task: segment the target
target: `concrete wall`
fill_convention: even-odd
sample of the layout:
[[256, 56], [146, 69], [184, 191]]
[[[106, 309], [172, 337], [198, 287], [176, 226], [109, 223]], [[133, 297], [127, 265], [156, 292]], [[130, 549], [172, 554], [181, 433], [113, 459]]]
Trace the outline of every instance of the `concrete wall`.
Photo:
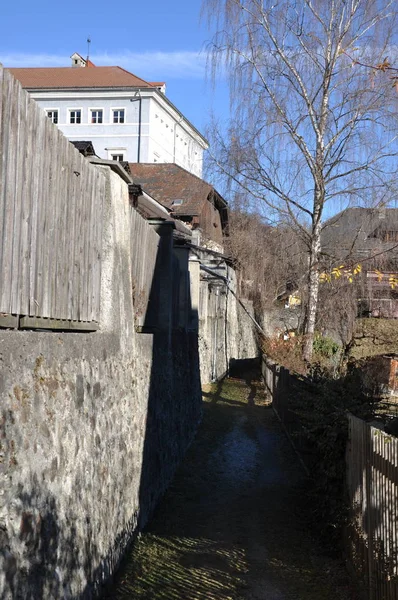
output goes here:
[[10, 331], [0, 330], [0, 448], [1, 452], [0, 527], [0, 599], [27, 599], [94, 598], [102, 583], [111, 576], [138, 527], [144, 524], [194, 434], [200, 415], [200, 386], [196, 332], [172, 331], [146, 335], [135, 333], [130, 268], [131, 258], [127, 186], [113, 173], [104, 168], [108, 181], [104, 223], [100, 332], [86, 334]]
[[[200, 370], [202, 384], [220, 379], [227, 373], [231, 359], [238, 359], [255, 358], [259, 354], [254, 326], [249, 317], [229, 288], [231, 288], [236, 294], [237, 288], [236, 273], [233, 268], [224, 263], [222, 275], [228, 279], [229, 289], [222, 280], [213, 277], [198, 267], [195, 272], [196, 276], [198, 295], [199, 337]], [[250, 301], [244, 300], [247, 311], [253, 315], [253, 307]], [[206, 252], [202, 248], [201, 253], [201, 262], [205, 262]], [[191, 264], [191, 281], [195, 282], [195, 275], [192, 269], [193, 260]], [[222, 259], [218, 258], [212, 262], [220, 264]], [[212, 255], [208, 255], [207, 263], [211, 262]], [[196, 301], [194, 292], [192, 298], [193, 306]]]

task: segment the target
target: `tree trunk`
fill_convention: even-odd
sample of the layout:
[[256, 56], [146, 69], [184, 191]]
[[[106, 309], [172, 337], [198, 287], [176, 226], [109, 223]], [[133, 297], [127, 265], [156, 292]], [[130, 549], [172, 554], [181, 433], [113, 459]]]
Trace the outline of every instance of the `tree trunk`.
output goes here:
[[304, 333], [306, 337], [303, 352], [303, 357], [306, 361], [310, 362], [312, 358], [314, 334], [315, 333], [316, 317], [319, 292], [319, 280], [320, 276], [319, 269], [319, 258], [321, 246], [321, 241], [320, 237], [321, 231], [321, 225], [319, 217], [319, 212], [318, 215], [314, 220], [310, 253], [310, 259], [308, 281], [308, 300], [306, 321], [306, 325]]

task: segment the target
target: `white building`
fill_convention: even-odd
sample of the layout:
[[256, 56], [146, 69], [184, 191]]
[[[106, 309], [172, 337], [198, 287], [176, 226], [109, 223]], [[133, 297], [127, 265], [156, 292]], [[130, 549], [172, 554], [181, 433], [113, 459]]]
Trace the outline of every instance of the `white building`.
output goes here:
[[72, 67], [58, 68], [9, 68], [11, 72], [58, 126], [68, 139], [77, 141], [82, 140], [91, 140], [97, 155], [102, 158], [142, 163], [176, 163], [197, 176], [202, 176], [203, 152], [209, 146], [206, 140], [165, 96], [165, 83], [147, 82], [119, 67], [96, 67], [76, 53], [72, 57]]

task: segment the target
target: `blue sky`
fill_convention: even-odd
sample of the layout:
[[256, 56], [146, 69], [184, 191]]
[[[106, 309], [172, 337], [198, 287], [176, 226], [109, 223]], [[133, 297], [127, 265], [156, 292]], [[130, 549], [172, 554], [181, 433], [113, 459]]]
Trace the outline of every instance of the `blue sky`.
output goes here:
[[228, 106], [227, 94], [223, 84], [214, 92], [206, 77], [206, 59], [205, 48], [210, 36], [205, 23], [200, 20], [201, 0], [152, 0], [140, 3], [132, 2], [121, 5], [102, 0], [71, 5], [47, 0], [21, 0], [17, 5], [9, 1], [2, 6], [0, 48], [0, 62], [5, 66], [70, 66], [70, 55], [75, 51], [86, 57], [88, 34], [92, 40], [90, 56], [96, 65], [120, 65], [146, 80], [166, 81], [168, 97], [203, 134], [213, 106], [220, 115]]

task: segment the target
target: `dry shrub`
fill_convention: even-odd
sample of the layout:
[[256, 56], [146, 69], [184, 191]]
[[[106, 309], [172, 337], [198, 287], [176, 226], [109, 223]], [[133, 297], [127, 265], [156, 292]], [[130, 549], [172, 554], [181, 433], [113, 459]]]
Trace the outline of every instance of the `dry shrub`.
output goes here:
[[303, 358], [303, 352], [304, 336], [296, 336], [285, 340], [281, 338], [263, 338], [261, 345], [263, 353], [279, 364], [292, 371], [303, 375], [307, 373], [307, 365]]
[[281, 338], [263, 338], [261, 343], [262, 351], [269, 357], [292, 372], [302, 375], [310, 375], [314, 377], [323, 376], [335, 376], [338, 367], [340, 362], [341, 348], [330, 337], [315, 334], [313, 346], [313, 354], [311, 364], [303, 359], [303, 349], [306, 338], [304, 335], [298, 335], [285, 340]]

